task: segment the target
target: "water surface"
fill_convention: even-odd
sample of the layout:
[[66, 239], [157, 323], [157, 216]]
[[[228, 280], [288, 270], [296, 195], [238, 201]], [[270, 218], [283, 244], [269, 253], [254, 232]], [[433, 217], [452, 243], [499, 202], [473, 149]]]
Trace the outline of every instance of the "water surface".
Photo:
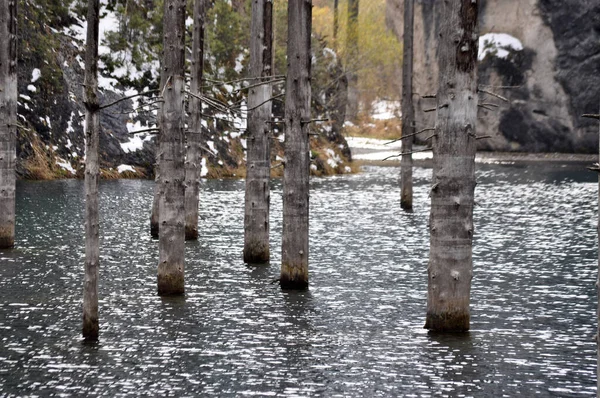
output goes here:
[[285, 294], [274, 282], [279, 272], [281, 225], [281, 182], [272, 183], [272, 265], [263, 267], [246, 267], [241, 260], [243, 240], [243, 180], [202, 181], [200, 241], [186, 243], [186, 298], [160, 299], [156, 294], [157, 242], [149, 238], [149, 212], [153, 182], [132, 180], [104, 181], [100, 185], [102, 222], [100, 288], [101, 342], [85, 346], [80, 339], [81, 298], [83, 265], [83, 186], [82, 181], [18, 182], [17, 249], [0, 252], [0, 395], [129, 396], [410, 396], [595, 396], [595, 308], [597, 187], [596, 176], [582, 167], [544, 164], [524, 166], [480, 165], [476, 195], [472, 329], [468, 335], [429, 336], [424, 329], [426, 290], [428, 194], [431, 169], [415, 169], [415, 212], [399, 211], [398, 168], [366, 167], [362, 174], [311, 180], [310, 251], [310, 291]]

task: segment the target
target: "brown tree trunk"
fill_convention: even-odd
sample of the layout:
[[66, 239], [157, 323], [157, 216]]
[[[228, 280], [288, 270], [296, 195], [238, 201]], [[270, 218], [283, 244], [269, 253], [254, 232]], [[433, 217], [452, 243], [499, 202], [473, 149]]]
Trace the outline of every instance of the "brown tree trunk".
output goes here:
[[0, 0], [0, 50], [0, 249], [13, 247], [15, 236], [15, 200], [16, 178], [15, 174], [16, 156], [17, 93], [17, 0]]
[[184, 68], [185, 15], [186, 0], [166, 0], [164, 11], [164, 71], [165, 77], [162, 136], [160, 140], [159, 159], [159, 244], [158, 295], [178, 295], [184, 293], [184, 258], [185, 236], [184, 187], [185, 172], [184, 167], [184, 143], [183, 94], [185, 86]]
[[339, 0], [334, 0], [334, 5], [333, 26], [333, 44], [334, 50], [337, 50], [337, 41], [339, 29]]
[[312, 0], [288, 0], [288, 45], [287, 50], [288, 68], [286, 84], [285, 119], [285, 161], [283, 183], [283, 216], [281, 286], [285, 289], [306, 289], [308, 285], [308, 248], [309, 206], [309, 168], [310, 164], [308, 132], [310, 119], [311, 77], [311, 61], [310, 44], [312, 9]]
[[358, 63], [358, 37], [359, 33], [358, 26], [359, 0], [348, 0], [348, 11], [347, 34], [346, 53], [347, 51], [346, 64], [348, 71], [347, 75], [348, 87], [347, 109], [346, 114], [348, 120], [355, 121], [358, 115], [359, 108], [358, 87], [358, 77], [357, 73]]
[[98, 309], [98, 280], [99, 258], [99, 220], [98, 187], [99, 165], [98, 155], [99, 139], [99, 119], [98, 112], [99, 108], [97, 70], [98, 56], [99, 21], [99, 0], [88, 0], [87, 31], [85, 62], [85, 72], [83, 93], [86, 110], [86, 126], [85, 130], [86, 142], [85, 177], [86, 211], [85, 234], [85, 265], [83, 307], [83, 322], [82, 333], [85, 340], [97, 341], [99, 332]]
[[[200, 174], [201, 114], [201, 101], [196, 97], [190, 95], [189, 100], [190, 119], [189, 130], [187, 137], [187, 157], [185, 167], [185, 236], [186, 240], [194, 240], [198, 239], [198, 217]], [[204, 35], [206, 0], [195, 0], [193, 13], [194, 19], [192, 50], [191, 81], [191, 85], [190, 89], [193, 94], [199, 95], [202, 83], [204, 52]]]
[[[244, 237], [244, 248], [243, 255], [245, 263], [261, 263], [268, 262], [270, 257], [269, 243], [270, 171], [270, 125], [266, 122], [270, 119], [272, 106], [269, 100], [272, 94], [271, 84], [267, 83], [272, 75], [273, 49], [273, 39], [272, 18], [273, 2], [269, 0], [254, 0], [252, 4], [252, 12], [250, 50], [250, 78], [260, 78], [264, 84], [250, 89], [248, 96], [248, 106], [250, 110], [248, 116], [248, 135], [247, 168], [245, 198]], [[258, 80], [252, 80], [253, 84], [258, 83]]]
[[412, 97], [413, 53], [413, 35], [414, 13], [414, 0], [404, 0], [404, 26], [403, 49], [402, 96], [402, 137], [407, 137], [402, 139], [402, 151], [404, 154], [401, 159], [401, 208], [407, 210], [411, 210], [413, 205], [413, 187], [412, 170], [413, 166], [412, 151], [414, 127], [414, 110]]
[[478, 0], [449, 0], [440, 3], [438, 61], [440, 74], [437, 96], [437, 115], [435, 133], [433, 140], [433, 177], [431, 191], [430, 236], [430, 252], [428, 270], [428, 294], [426, 328], [435, 331], [468, 331], [470, 324], [470, 293], [472, 269], [473, 209], [474, 202], [476, 137], [475, 133], [478, 100], [477, 89], [478, 15]]

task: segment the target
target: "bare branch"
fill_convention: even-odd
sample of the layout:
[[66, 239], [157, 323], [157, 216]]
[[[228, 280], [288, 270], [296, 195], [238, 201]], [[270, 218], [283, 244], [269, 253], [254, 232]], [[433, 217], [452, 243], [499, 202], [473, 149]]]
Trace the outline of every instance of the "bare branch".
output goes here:
[[582, 117], [586, 118], [597, 119], [595, 120], [600, 120], [600, 114], [583, 114]]
[[149, 129], [145, 129], [136, 131], [129, 132], [128, 134], [132, 135], [140, 133], [145, 133], [149, 132], [156, 133], [160, 132], [160, 129], [158, 128], [147, 128]]
[[279, 94], [268, 99], [253, 107], [246, 110], [246, 112], [249, 111], [256, 109], [265, 104], [276, 99], [281, 97], [285, 95], [286, 94]]
[[430, 151], [432, 150], [432, 147], [428, 147], [423, 149], [410, 151], [411, 152], [402, 153], [395, 155], [391, 155], [381, 160], [384, 161], [385, 161], [391, 158], [398, 157], [405, 155], [409, 155], [414, 153]]
[[435, 131], [435, 128], [426, 128], [417, 132], [400, 137], [402, 138], [395, 139], [386, 143], [384, 143], [384, 145], [388, 145], [395, 142], [400, 141], [405, 138], [407, 138], [418, 135], [419, 134], [428, 131]]
[[98, 108], [100, 110], [113, 106], [123, 101], [134, 98], [140, 96], [142, 96], [160, 91], [157, 89], [153, 90], [151, 90], [133, 95], [129, 96], [123, 97], [110, 103], [103, 105]]
[[479, 88], [478, 91], [492, 96], [497, 98], [508, 103], [510, 103], [510, 101], [506, 98], [500, 95], [493, 92], [489, 91], [485, 89]]

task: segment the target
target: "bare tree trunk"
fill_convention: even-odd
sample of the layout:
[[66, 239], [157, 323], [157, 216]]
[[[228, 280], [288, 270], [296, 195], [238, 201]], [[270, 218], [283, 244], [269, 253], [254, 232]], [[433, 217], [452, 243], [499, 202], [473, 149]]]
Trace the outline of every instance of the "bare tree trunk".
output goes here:
[[[185, 167], [185, 174], [186, 178], [185, 189], [185, 240], [194, 240], [198, 239], [198, 211], [199, 201], [200, 158], [201, 118], [201, 101], [196, 97], [190, 95], [189, 100], [190, 117], [189, 132], [187, 135], [187, 157]], [[204, 52], [204, 37], [206, 0], [195, 0], [193, 13], [194, 17], [193, 38], [192, 48], [191, 85], [190, 89], [192, 93], [199, 95], [202, 83]]]
[[337, 50], [337, 41], [339, 29], [339, 0], [334, 0], [334, 6], [333, 27], [333, 44], [334, 50]]
[[477, 89], [478, 15], [478, 0], [449, 0], [440, 3], [441, 13], [439, 20], [440, 39], [438, 48], [439, 82], [437, 97], [437, 116], [433, 150], [434, 157], [430, 221], [430, 252], [428, 270], [428, 295], [426, 328], [435, 331], [468, 331], [470, 322], [470, 292], [472, 272], [473, 208], [474, 203], [476, 138], [475, 133], [478, 100]]
[[347, 79], [348, 81], [348, 94], [346, 115], [349, 120], [354, 121], [357, 117], [359, 108], [358, 87], [358, 77], [356, 72], [358, 65], [358, 37], [359, 33], [358, 26], [359, 0], [348, 0], [347, 44], [347, 49], [346, 66], [349, 70]]
[[185, 236], [184, 187], [185, 172], [184, 167], [184, 124], [183, 117], [184, 67], [185, 16], [186, 0], [166, 0], [164, 11], [164, 67], [165, 79], [162, 136], [160, 140], [159, 161], [160, 174], [159, 179], [159, 223], [160, 227], [159, 242], [158, 289], [158, 295], [178, 295], [184, 293], [184, 258]]
[[[597, 349], [597, 397], [600, 397], [600, 248], [598, 252], [598, 261], [599, 267], [596, 284], [597, 292], [597, 322], [598, 328], [596, 337]], [[599, 212], [597, 224], [598, 242], [600, 247], [600, 170], [598, 170], [598, 206]], [[600, 166], [600, 131], [599, 133], [599, 168]], [[600, 111], [599, 113], [599, 119], [600, 117]]]
[[288, 68], [286, 84], [285, 119], [285, 162], [283, 182], [283, 216], [281, 286], [285, 289], [306, 289], [308, 285], [308, 248], [309, 206], [309, 168], [310, 164], [308, 132], [310, 119], [311, 77], [311, 59], [310, 46], [312, 7], [312, 0], [288, 0], [288, 45], [287, 50]]
[[[150, 231], [153, 238], [159, 238], [159, 216], [160, 182], [160, 152], [163, 127], [162, 116], [163, 118], [163, 102], [159, 102], [157, 114], [157, 126], [159, 130], [156, 138], [157, 142], [156, 147], [154, 172], [155, 170], [155, 183], [154, 187], [150, 221]], [[165, 82], [165, 74], [161, 64], [161, 73], [159, 85], [161, 95], [162, 95]]]
[[98, 155], [99, 139], [99, 118], [98, 114], [99, 106], [97, 73], [99, 26], [99, 0], [88, 0], [86, 52], [85, 57], [85, 72], [83, 93], [86, 110], [86, 124], [85, 128], [86, 142], [85, 177], [86, 211], [85, 234], [85, 265], [83, 307], [83, 322], [82, 333], [85, 340], [97, 341], [99, 332], [98, 309], [98, 280], [99, 258], [99, 212], [98, 187], [99, 165]]
[[413, 36], [414, 14], [414, 0], [404, 0], [404, 32], [403, 43], [402, 102], [402, 137], [407, 137], [402, 139], [402, 152], [405, 153], [402, 157], [401, 162], [401, 208], [407, 210], [411, 210], [413, 205], [413, 187], [412, 170], [413, 166], [412, 151], [414, 127], [414, 110], [412, 97], [413, 55]]
[[245, 263], [261, 263], [268, 262], [270, 257], [269, 242], [269, 224], [270, 190], [269, 186], [270, 172], [270, 128], [267, 122], [270, 118], [272, 106], [269, 100], [272, 94], [271, 84], [266, 83], [272, 75], [273, 49], [273, 43], [272, 14], [273, 4], [272, 0], [254, 0], [252, 4], [252, 12], [250, 50], [250, 77], [255, 78], [263, 77], [264, 84], [250, 89], [248, 96], [249, 113], [248, 118], [248, 135], [247, 168], [245, 198], [244, 237], [244, 248], [243, 255]]
[[17, 0], [0, 0], [0, 50], [0, 249], [13, 247], [15, 236], [15, 194], [16, 184], [15, 167], [16, 163], [17, 101], [18, 94], [17, 89]]

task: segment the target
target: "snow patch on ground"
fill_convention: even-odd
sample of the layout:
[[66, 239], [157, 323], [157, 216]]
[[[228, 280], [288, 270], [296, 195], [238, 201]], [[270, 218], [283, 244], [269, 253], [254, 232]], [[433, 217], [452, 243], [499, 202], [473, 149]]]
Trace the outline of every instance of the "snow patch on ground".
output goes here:
[[387, 120], [396, 118], [401, 116], [400, 107], [400, 101], [377, 100], [372, 103], [372, 111], [371, 118], [378, 120]]
[[510, 51], [519, 51], [523, 50], [522, 42], [518, 39], [506, 33], [488, 33], [479, 37], [479, 47], [478, 60], [480, 61], [484, 59], [487, 54], [495, 55], [496, 57], [503, 58], [507, 57]]
[[37, 88], [33, 85], [32, 86], [31, 84], [27, 86], [27, 90], [31, 92], [37, 92]]
[[[121, 147], [125, 153], [135, 152], [142, 149], [144, 142], [152, 140], [152, 135], [143, 132], [141, 133], [137, 133], [133, 135], [128, 142], [120, 143]], [[141, 122], [137, 121], [136, 123], [127, 123], [127, 128], [130, 133], [142, 129]]]
[[129, 165], [122, 164], [117, 167], [117, 170], [120, 174], [129, 171], [134, 173], [136, 172], [134, 168], [133, 167]]
[[[401, 158], [400, 156], [401, 150], [401, 141], [392, 142], [388, 140], [360, 137], [345, 137], [352, 152], [352, 158], [355, 160], [381, 161], [389, 157], [388, 161], [394, 161], [399, 162]], [[419, 160], [432, 159], [433, 155], [431, 151], [427, 151], [425, 152], [412, 153], [413, 160]]]

